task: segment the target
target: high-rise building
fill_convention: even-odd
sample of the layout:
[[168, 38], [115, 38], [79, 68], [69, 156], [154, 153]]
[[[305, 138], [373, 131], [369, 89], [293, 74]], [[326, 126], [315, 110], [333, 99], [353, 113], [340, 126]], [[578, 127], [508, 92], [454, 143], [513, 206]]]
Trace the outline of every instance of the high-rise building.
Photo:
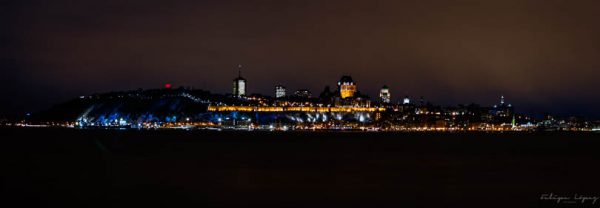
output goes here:
[[496, 117], [497, 121], [505, 123], [512, 123], [512, 120], [511, 120], [514, 115], [514, 108], [511, 104], [507, 104], [505, 101], [505, 97], [501, 95], [500, 100], [500, 105], [494, 105], [492, 109], [491, 107], [490, 114], [497, 116]]
[[236, 97], [241, 97], [246, 95], [246, 79], [242, 78], [241, 75], [241, 65], [239, 65], [238, 77], [233, 80], [233, 96]]
[[389, 89], [385, 84], [380, 91], [380, 97], [382, 101], [382, 102], [386, 103], [390, 103], [391, 95]]
[[277, 98], [281, 98], [286, 96], [286, 93], [287, 91], [285, 87], [280, 85], [276, 85], [278, 86], [275, 86], [275, 97]]
[[357, 90], [357, 87], [350, 76], [342, 76], [342, 77], [338, 83], [338, 87], [340, 92], [340, 97], [343, 98], [353, 97]]

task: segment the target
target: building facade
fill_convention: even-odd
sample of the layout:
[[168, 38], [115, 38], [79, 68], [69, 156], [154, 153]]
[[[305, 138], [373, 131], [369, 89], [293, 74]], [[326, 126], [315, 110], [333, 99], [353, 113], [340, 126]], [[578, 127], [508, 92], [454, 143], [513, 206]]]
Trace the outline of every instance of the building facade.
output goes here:
[[275, 86], [275, 97], [278, 98], [282, 98], [286, 96], [286, 93], [287, 91], [285, 87], [280, 85], [276, 85], [278, 86]]
[[339, 93], [340, 91], [340, 96], [342, 99], [349, 98], [353, 97], [357, 90], [357, 87], [350, 76], [342, 76], [342, 77], [338, 83]]
[[246, 95], [246, 78], [245, 80], [242, 76], [241, 78], [241, 71], [238, 76], [238, 77], [233, 80], [233, 96], [236, 97], [242, 97]]
[[389, 89], [385, 84], [380, 91], [380, 97], [382, 102], [385, 103], [390, 103], [391, 97], [391, 95]]

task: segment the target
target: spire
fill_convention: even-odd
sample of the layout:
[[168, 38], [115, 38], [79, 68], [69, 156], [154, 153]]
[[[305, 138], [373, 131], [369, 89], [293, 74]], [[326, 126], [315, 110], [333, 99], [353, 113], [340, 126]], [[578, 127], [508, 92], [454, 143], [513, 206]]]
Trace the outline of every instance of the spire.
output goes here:
[[245, 81], [245, 79], [241, 76], [241, 72], [242, 66], [240, 63], [238, 66], [238, 77], [235, 78], [234, 81], [243, 80]]
[[501, 102], [500, 102], [502, 106], [505, 102], [504, 101], [504, 97], [502, 94], [501, 98]]

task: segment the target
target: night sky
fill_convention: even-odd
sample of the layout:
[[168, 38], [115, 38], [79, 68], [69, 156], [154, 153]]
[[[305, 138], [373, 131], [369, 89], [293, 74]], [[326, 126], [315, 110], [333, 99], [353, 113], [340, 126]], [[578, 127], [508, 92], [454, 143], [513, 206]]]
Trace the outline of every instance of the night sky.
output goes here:
[[167, 83], [205, 89], [218, 93], [229, 93], [239, 64], [243, 65], [242, 75], [248, 79], [248, 92], [273, 95], [275, 84], [283, 84], [290, 91], [305, 87], [317, 94], [327, 85], [333, 86], [342, 75], [351, 75], [363, 93], [377, 98], [380, 86], [389, 85], [394, 101], [408, 95], [414, 98], [424, 96], [426, 100], [439, 104], [479, 103], [486, 106], [498, 103], [500, 94], [516, 107], [518, 112], [570, 114], [600, 117], [599, 77], [600, 73], [600, 3], [596, 1], [511, 0], [481, 1], [416, 0], [412, 1], [318, 0], [313, 1], [289, 0], [258, 1], [144, 0], [63, 0], [41, 1], [21, 0], [11, 1], [1, 0], [0, 5], [0, 80], [4, 86], [0, 88], [0, 116], [38, 111], [81, 95], [122, 90], [158, 88]]

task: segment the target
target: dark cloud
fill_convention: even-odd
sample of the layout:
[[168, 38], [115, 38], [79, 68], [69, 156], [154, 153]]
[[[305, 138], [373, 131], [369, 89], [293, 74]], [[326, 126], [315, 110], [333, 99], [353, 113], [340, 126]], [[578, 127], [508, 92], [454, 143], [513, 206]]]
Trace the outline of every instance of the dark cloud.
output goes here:
[[243, 64], [250, 91], [271, 94], [274, 84], [283, 84], [291, 89], [304, 88], [319, 92], [326, 85], [333, 85], [342, 74], [352, 75], [362, 91], [375, 97], [379, 87], [387, 83], [396, 99], [404, 95], [421, 96], [438, 103], [449, 104], [473, 102], [492, 104], [502, 93], [522, 111], [584, 114], [600, 116], [596, 108], [600, 102], [595, 83], [600, 72], [600, 29], [597, 25], [600, 4], [595, 1], [444, 1], [354, 1], [160, 1], [156, 0], [136, 1], [39, 1], [23, 0], [0, 2], [2, 14], [0, 40], [3, 82], [9, 85], [2, 90], [3, 97], [21, 108], [3, 107], [2, 112], [36, 110], [81, 94], [103, 91], [158, 87], [167, 82], [204, 88], [217, 92], [228, 92], [238, 64]]

